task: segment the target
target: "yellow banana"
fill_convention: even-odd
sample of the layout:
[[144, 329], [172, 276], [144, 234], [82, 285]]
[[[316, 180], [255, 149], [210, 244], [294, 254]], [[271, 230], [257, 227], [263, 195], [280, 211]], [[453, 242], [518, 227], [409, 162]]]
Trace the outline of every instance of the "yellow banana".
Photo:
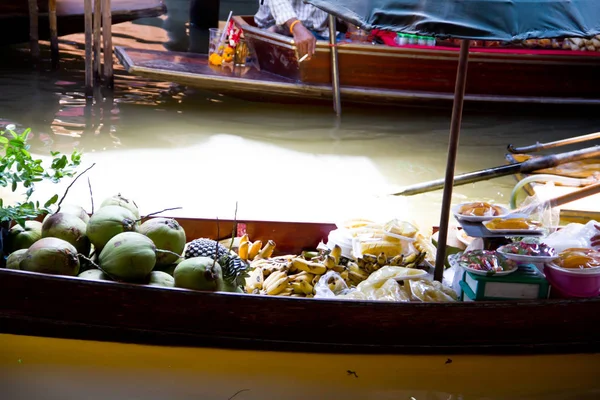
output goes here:
[[363, 256], [362, 258], [364, 259], [365, 263], [376, 263], [377, 261], [377, 256], [370, 254], [363, 254]]
[[255, 268], [254, 270], [250, 271], [248, 275], [245, 280], [245, 288], [247, 293], [252, 293], [255, 289], [259, 290], [263, 288], [263, 284], [264, 280], [263, 271], [261, 268]]
[[330, 254], [334, 259], [336, 265], [339, 264], [342, 250], [340, 246], [336, 244], [332, 250], [331, 250]]
[[337, 265], [332, 268], [335, 272], [342, 273], [344, 270], [345, 272], [345, 267], [342, 265]]
[[258, 240], [251, 244], [250, 249], [249, 247], [248, 259], [252, 261], [257, 256], [259, 252], [262, 247], [262, 241]]
[[294, 281], [296, 282], [291, 282], [290, 285], [293, 289], [294, 294], [312, 294], [313, 292], [313, 287], [309, 282], [303, 281]]
[[239, 243], [240, 245], [240, 246], [244, 243], [248, 243], [249, 241], [249, 236], [246, 234], [244, 234], [240, 239]]
[[393, 266], [398, 266], [402, 265], [404, 257], [403, 253], [394, 257], [390, 260], [390, 265]]
[[336, 265], [337, 264], [334, 257], [330, 255], [327, 255], [324, 260], [323, 265], [328, 269], [333, 269]]
[[261, 249], [257, 255], [257, 257], [263, 259], [270, 258], [272, 255], [276, 245], [274, 241], [273, 240], [269, 240], [266, 245]]
[[315, 285], [316, 287], [316, 285], [319, 281], [322, 275], [315, 275], [315, 276], [312, 281], [313, 288]]
[[302, 297], [302, 298], [306, 296], [303, 294], [298, 294], [294, 293], [289, 297]]
[[304, 281], [308, 283], [312, 283], [312, 279], [313, 280], [315, 275], [304, 271], [299, 274], [289, 276], [290, 280], [290, 282], [299, 282]]
[[291, 296], [294, 292], [293, 293], [293, 288], [289, 286], [286, 286], [282, 291], [274, 295], [281, 296]]
[[[288, 281], [289, 281], [288, 277], [285, 273], [281, 272], [275, 272], [271, 274], [263, 284], [263, 288], [267, 295], [276, 295], [280, 293], [285, 290], [288, 286]], [[270, 282], [269, 279], [273, 279]]]
[[364, 268], [364, 267], [366, 263], [364, 259], [362, 258], [358, 258], [356, 262], [356, 263], [360, 268]]
[[412, 263], [416, 260], [419, 253], [415, 252], [414, 252], [404, 258], [402, 264], [406, 265]]
[[384, 252], [382, 252], [377, 256], [377, 260], [376, 262], [380, 267], [385, 266], [387, 262], [387, 258]]
[[348, 278], [351, 283], [356, 286], [357, 285], [361, 282], [367, 279], [368, 275], [363, 271], [363, 274], [353, 271], [349, 271], [349, 275]]
[[241, 243], [238, 250], [238, 254], [241, 259], [245, 261], [248, 260], [249, 242], [246, 241], [246, 242]]
[[303, 271], [309, 272], [317, 275], [321, 275], [325, 273], [327, 269], [324, 264], [315, 263], [305, 260], [301, 258], [296, 258], [292, 260], [292, 265], [297, 269]]

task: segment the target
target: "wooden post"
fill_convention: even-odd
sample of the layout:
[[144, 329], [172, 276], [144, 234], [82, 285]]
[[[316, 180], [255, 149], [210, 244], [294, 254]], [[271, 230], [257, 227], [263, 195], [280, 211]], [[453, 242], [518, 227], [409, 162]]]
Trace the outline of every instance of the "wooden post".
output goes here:
[[446, 248], [450, 214], [456, 160], [462, 119], [462, 115], [467, 75], [468, 60], [470, 41], [463, 39], [461, 43], [455, 88], [453, 107], [452, 113], [445, 181], [442, 202], [438, 242], [434, 275], [434, 279], [440, 282], [442, 281], [446, 257]]
[[29, 11], [30, 39], [30, 44], [31, 54], [34, 59], [38, 59], [40, 55], [39, 40], [39, 28], [38, 24], [39, 12], [37, 2], [37, 0], [28, 0]]
[[334, 106], [334, 110], [337, 117], [341, 116], [341, 110], [340, 89], [339, 76], [338, 53], [336, 42], [336, 35], [337, 31], [336, 26], [336, 18], [330, 14], [329, 17], [329, 28], [330, 42], [331, 50], [330, 48], [331, 62], [332, 84]]
[[50, 39], [51, 49], [51, 60], [53, 68], [56, 68], [58, 65], [59, 55], [58, 42], [57, 23], [56, 4], [56, 0], [49, 0], [48, 4], [49, 16]]
[[94, 0], [93, 25], [93, 36], [94, 58], [94, 65], [93, 69], [94, 73], [94, 79], [99, 82], [101, 78], [101, 46], [102, 48], [101, 40], [102, 0]]
[[112, 31], [111, 0], [103, 0], [102, 13], [102, 32], [103, 40], [104, 62], [104, 76], [105, 84], [108, 88], [112, 88], [114, 83], [113, 68], [113, 59], [112, 36]]
[[92, 15], [93, 9], [92, 4], [92, 0], [84, 0], [84, 5], [85, 49], [85, 95], [87, 99], [90, 99], [93, 93], [93, 71], [92, 34], [93, 25], [92, 22], [93, 17]]

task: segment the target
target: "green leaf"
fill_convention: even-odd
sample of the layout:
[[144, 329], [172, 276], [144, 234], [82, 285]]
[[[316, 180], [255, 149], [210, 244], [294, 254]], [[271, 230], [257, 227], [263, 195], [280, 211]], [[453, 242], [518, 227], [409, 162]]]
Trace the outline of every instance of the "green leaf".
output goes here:
[[47, 201], [44, 205], [44, 207], [48, 207], [53, 204], [55, 204], [58, 200], [58, 196], [56, 193], [54, 196]]
[[0, 136], [0, 143], [4, 144], [9, 143], [9, 141], [6, 137]]
[[18, 182], [14, 181], [12, 183], [12, 192], [15, 192], [17, 188], [17, 183]]

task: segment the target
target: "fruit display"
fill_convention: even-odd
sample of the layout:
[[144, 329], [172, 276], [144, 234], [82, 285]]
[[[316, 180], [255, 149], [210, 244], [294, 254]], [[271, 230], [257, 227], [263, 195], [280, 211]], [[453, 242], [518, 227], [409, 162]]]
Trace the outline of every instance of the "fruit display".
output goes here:
[[[77, 205], [59, 205], [57, 211], [44, 217], [43, 222], [27, 221], [24, 228], [15, 224], [9, 235], [12, 250], [7, 260], [7, 268], [48, 274], [72, 276], [80, 279], [202, 291], [242, 293], [250, 295], [281, 296], [312, 298], [332, 297], [395, 301], [451, 301], [439, 283], [429, 282], [427, 269], [435, 251], [428, 236], [411, 223], [395, 220], [380, 224], [367, 220], [347, 220], [341, 229], [352, 237], [353, 248], [344, 252], [340, 245], [329, 243], [299, 254], [276, 254], [276, 242], [265, 237], [252, 242], [247, 234], [219, 241], [203, 237], [189, 241], [182, 226], [173, 218], [141, 216], [135, 202], [119, 194], [103, 199], [99, 208], [90, 215]], [[412, 281], [404, 287], [402, 280]]]

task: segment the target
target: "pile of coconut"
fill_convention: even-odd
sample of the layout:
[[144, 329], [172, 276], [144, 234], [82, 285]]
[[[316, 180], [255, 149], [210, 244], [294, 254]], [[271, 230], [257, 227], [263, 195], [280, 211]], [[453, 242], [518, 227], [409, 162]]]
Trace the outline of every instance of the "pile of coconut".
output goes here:
[[175, 219], [156, 217], [148, 219], [142, 224], [138, 208], [135, 203], [119, 194], [105, 199], [97, 210], [90, 217], [83, 207], [75, 205], [60, 206], [56, 213], [47, 215], [43, 221], [25, 221], [25, 226], [15, 225], [10, 229], [5, 246], [8, 254], [7, 268], [35, 272], [59, 275], [76, 276], [87, 279], [117, 281], [171, 287], [175, 286], [175, 281], [172, 275], [177, 262], [181, 260], [186, 242], [186, 235], [184, 230]]

